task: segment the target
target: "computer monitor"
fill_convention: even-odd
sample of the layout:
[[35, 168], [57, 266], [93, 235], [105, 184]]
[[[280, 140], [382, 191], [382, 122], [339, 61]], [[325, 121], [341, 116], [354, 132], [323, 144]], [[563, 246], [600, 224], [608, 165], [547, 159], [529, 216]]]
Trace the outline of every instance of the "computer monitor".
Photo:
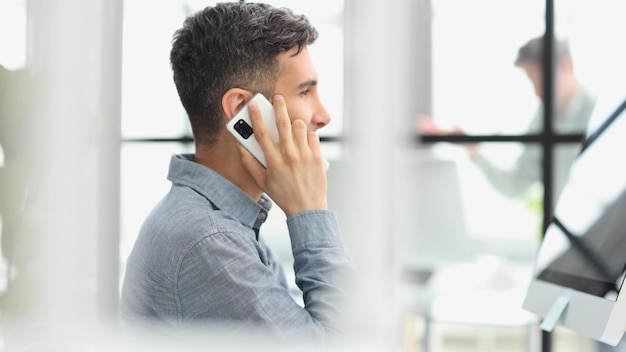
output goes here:
[[[542, 318], [542, 329], [550, 330], [557, 324], [607, 344], [616, 345], [622, 337], [626, 328], [626, 290], [623, 286], [626, 267], [626, 168], [624, 164], [626, 147], [626, 114], [617, 108], [626, 102], [611, 105], [614, 118], [609, 117], [605, 123], [590, 135], [594, 139], [583, 145], [583, 150], [572, 167], [568, 181], [556, 205], [553, 218], [547, 228], [536, 259], [534, 273], [522, 307]], [[606, 113], [601, 109], [597, 109], [595, 113]]]

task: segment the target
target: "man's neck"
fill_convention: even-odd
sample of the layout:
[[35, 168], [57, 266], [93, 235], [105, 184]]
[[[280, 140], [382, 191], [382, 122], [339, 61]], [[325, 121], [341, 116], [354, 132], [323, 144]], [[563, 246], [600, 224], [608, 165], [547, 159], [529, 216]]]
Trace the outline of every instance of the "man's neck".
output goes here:
[[257, 202], [263, 193], [257, 186], [250, 174], [244, 167], [241, 161], [240, 153], [234, 141], [228, 142], [223, 142], [211, 147], [207, 147], [200, 145], [196, 145], [195, 162], [211, 169], [219, 174], [231, 182], [242, 190], [251, 198]]

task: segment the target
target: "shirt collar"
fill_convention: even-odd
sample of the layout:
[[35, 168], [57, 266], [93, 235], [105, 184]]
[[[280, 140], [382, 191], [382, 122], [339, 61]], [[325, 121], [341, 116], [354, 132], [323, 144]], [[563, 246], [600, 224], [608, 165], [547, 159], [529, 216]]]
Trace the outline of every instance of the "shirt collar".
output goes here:
[[258, 230], [265, 221], [272, 204], [271, 200], [264, 194], [257, 203], [253, 200], [239, 188], [225, 178], [206, 166], [199, 164], [194, 161], [195, 157], [193, 154], [176, 154], [171, 157], [168, 175], [167, 179], [176, 184], [181, 184], [189, 187], [207, 199], [214, 207], [223, 211], [239, 222], [248, 227]]

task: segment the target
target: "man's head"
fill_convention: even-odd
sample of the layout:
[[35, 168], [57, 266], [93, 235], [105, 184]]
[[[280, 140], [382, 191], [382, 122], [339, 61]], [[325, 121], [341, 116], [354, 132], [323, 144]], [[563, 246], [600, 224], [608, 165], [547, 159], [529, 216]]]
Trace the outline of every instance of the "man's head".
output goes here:
[[[572, 61], [569, 49], [568, 43], [562, 40], [556, 39], [554, 41], [553, 57], [555, 64], [555, 91], [557, 99], [557, 105], [561, 105], [566, 102], [578, 87], [578, 82], [574, 74]], [[515, 65], [523, 69], [528, 76], [532, 83], [537, 96], [543, 101], [544, 97], [543, 88], [543, 63], [544, 59], [543, 54], [543, 37], [538, 37], [530, 40], [518, 49], [518, 55], [515, 61]]]
[[187, 19], [182, 28], [175, 33], [170, 58], [175, 83], [182, 103], [190, 119], [196, 143], [208, 146], [215, 144], [219, 132], [223, 129], [225, 114], [223, 100], [225, 94], [234, 88], [250, 92], [250, 96], [255, 92], [262, 92], [270, 99], [275, 92], [277, 82], [284, 74], [284, 65], [285, 57], [300, 56], [317, 38], [318, 33], [305, 17], [296, 15], [287, 9], [280, 9], [264, 4], [242, 3], [221, 3], [213, 7], [208, 7]]

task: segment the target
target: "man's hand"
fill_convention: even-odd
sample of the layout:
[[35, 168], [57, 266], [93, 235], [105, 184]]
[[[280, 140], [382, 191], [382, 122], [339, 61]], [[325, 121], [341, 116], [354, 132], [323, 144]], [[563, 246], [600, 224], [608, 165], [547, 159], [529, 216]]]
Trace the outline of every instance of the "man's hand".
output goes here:
[[273, 100], [279, 137], [279, 143], [273, 142], [263, 122], [257, 105], [253, 102], [248, 105], [249, 114], [255, 136], [264, 153], [267, 166], [267, 170], [248, 152], [240, 145], [240, 149], [244, 167], [249, 171], [257, 185], [261, 189], [284, 211], [287, 216], [306, 210], [321, 209], [327, 209], [327, 182], [322, 153], [320, 147], [319, 137], [315, 132], [307, 131], [307, 127], [303, 120], [290, 121], [283, 96], [275, 96]]

